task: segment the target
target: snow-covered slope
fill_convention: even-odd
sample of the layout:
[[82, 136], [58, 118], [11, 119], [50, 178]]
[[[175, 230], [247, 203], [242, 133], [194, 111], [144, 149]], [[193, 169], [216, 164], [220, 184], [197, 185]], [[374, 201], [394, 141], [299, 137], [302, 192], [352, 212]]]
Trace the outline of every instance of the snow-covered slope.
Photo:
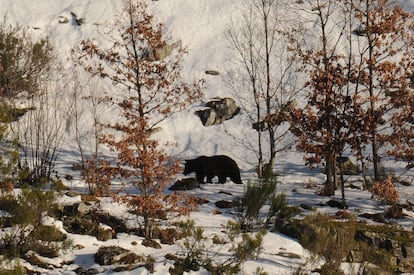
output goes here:
[[[165, 33], [171, 41], [181, 40], [184, 46], [188, 48], [188, 54], [183, 61], [183, 76], [189, 80], [202, 78], [206, 80], [205, 100], [218, 96], [223, 97], [232, 96], [222, 77], [233, 65], [229, 59], [229, 48], [224, 36], [231, 20], [237, 20], [239, 13], [238, 9], [243, 1], [239, 0], [159, 0], [148, 2], [151, 13], [160, 21], [164, 23]], [[110, 25], [113, 17], [122, 7], [122, 0], [0, 0], [0, 17], [7, 15], [7, 23], [27, 26], [34, 37], [48, 36], [53, 44], [67, 72], [71, 72], [70, 50], [83, 39], [90, 38], [102, 39], [97, 32], [98, 27]], [[195, 157], [201, 155], [227, 154], [235, 159], [241, 168], [243, 178], [247, 179], [254, 176], [255, 155], [236, 142], [227, 132], [234, 128], [244, 127], [248, 136], [255, 137], [248, 120], [241, 115], [219, 126], [203, 127], [199, 119], [194, 113], [201, 105], [195, 104], [184, 111], [176, 114], [161, 125], [162, 131], [155, 135], [162, 141], [176, 141], [177, 147], [170, 148], [170, 152], [177, 158]], [[79, 236], [71, 234], [74, 244], [81, 244], [86, 247], [61, 256], [61, 260], [74, 260], [73, 264], [50, 270], [40, 270], [45, 274], [74, 274], [74, 270], [78, 265], [86, 268], [97, 267], [100, 272], [109, 274], [109, 270], [94, 264], [93, 255], [100, 245], [118, 245], [142, 254], [153, 254], [156, 258], [155, 274], [167, 274], [169, 266], [164, 264], [163, 257], [168, 252], [174, 253], [178, 247], [164, 245], [162, 251], [148, 249], [140, 245], [132, 247], [131, 242], [139, 238], [135, 236], [125, 235], [106, 242], [101, 242], [92, 237]], [[289, 204], [298, 205], [303, 202], [310, 204], [318, 204], [328, 199], [316, 196], [313, 189], [304, 189], [305, 186], [323, 182], [323, 174], [307, 169], [304, 165], [301, 152], [289, 151], [278, 154], [276, 171], [280, 174], [278, 188], [287, 194]], [[265, 238], [263, 250], [256, 261], [248, 261], [243, 267], [245, 274], [253, 274], [257, 267], [263, 267], [268, 274], [291, 274], [300, 265], [307, 262], [309, 254], [296, 241], [276, 233], [268, 233]], [[81, 182], [79, 175], [64, 169], [76, 162], [76, 147], [71, 136], [71, 131], [67, 129], [67, 137], [58, 160], [58, 168], [63, 173], [73, 173], [74, 179], [67, 182], [68, 186], [86, 191], [86, 186]], [[203, 206], [191, 215], [197, 224], [205, 227], [206, 233], [211, 234], [221, 229], [221, 225], [226, 224], [232, 214], [213, 215], [214, 203]], [[383, 209], [385, 207], [371, 200], [368, 192], [346, 190], [351, 212], [363, 208], [373, 212]], [[196, 192], [213, 202], [225, 198], [226, 194], [218, 194], [218, 190], [228, 191], [236, 195], [243, 193], [243, 187], [229, 182], [224, 185], [208, 185]], [[102, 200], [102, 206], [113, 214], [124, 215], [126, 210], [110, 201]], [[412, 187], [406, 187], [401, 195], [403, 200], [410, 199], [414, 191]], [[72, 12], [85, 23], [78, 27], [72, 20]], [[103, 120], [113, 118], [113, 113], [107, 110], [101, 114]], [[223, 74], [218, 76], [204, 74], [205, 70], [216, 70]], [[288, 252], [299, 256], [299, 259], [284, 257], [280, 252]], [[414, 0], [400, 0], [409, 8], [414, 8]], [[113, 86], [103, 83], [100, 88], [110, 93]], [[408, 227], [414, 225], [413, 219], [407, 219], [402, 222]], [[146, 269], [138, 269], [129, 274], [146, 274]], [[90, 119], [83, 119], [84, 127], [91, 127]], [[66, 24], [60, 23], [65, 17], [70, 21]], [[335, 210], [324, 208], [320, 210], [328, 212]], [[397, 167], [394, 162], [388, 164]]]

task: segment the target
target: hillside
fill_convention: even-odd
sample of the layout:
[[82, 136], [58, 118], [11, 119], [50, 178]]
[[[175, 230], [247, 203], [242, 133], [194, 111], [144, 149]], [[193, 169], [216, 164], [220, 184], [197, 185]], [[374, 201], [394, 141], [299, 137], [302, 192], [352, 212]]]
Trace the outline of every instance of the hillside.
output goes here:
[[[228, 74], [238, 66], [232, 59], [232, 53], [225, 35], [232, 22], [240, 21], [240, 10], [243, 0], [154, 0], [148, 2], [150, 12], [163, 24], [166, 37], [170, 42], [179, 41], [189, 50], [183, 61], [183, 76], [186, 80], [205, 79], [205, 86], [203, 98], [185, 110], [175, 114], [160, 124], [161, 130], [153, 136], [162, 142], [173, 142], [177, 146], [167, 147], [168, 152], [175, 159], [189, 159], [204, 155], [228, 155], [238, 163], [244, 184], [256, 178], [255, 168], [257, 160], [254, 151], [237, 141], [247, 137], [254, 142], [257, 134], [246, 114], [242, 112], [222, 124], [204, 127], [195, 111], [203, 109], [204, 103], [216, 97], [236, 97], [227, 84]], [[103, 45], [106, 41], [99, 31], [111, 26], [114, 17], [122, 7], [122, 1], [114, 0], [0, 0], [0, 16], [6, 16], [8, 23], [26, 26], [33, 37], [49, 37], [63, 67], [63, 74], [70, 87], [77, 78], [84, 79], [72, 64], [70, 51], [84, 39], [93, 38]], [[164, 256], [182, 250], [183, 245], [178, 242], [173, 245], [162, 244], [162, 249], [147, 248], [139, 243], [143, 239], [131, 233], [119, 233], [115, 238], [103, 241], [92, 236], [68, 233], [59, 219], [47, 218], [44, 223], [54, 225], [67, 235], [77, 249], [71, 249], [52, 259], [42, 259], [49, 263], [49, 268], [35, 266], [23, 260], [20, 264], [42, 274], [113, 274], [114, 265], [97, 265], [94, 257], [99, 248], [105, 246], [119, 246], [139, 254], [150, 255], [155, 259], [154, 274], [167, 274], [172, 264]], [[306, 167], [302, 151], [293, 146], [277, 154], [274, 171], [277, 175], [278, 192], [286, 194], [288, 205], [301, 208], [302, 212], [296, 217], [300, 219], [316, 212], [337, 215], [338, 209], [327, 204], [331, 200], [340, 200], [340, 189], [332, 198], [315, 195], [324, 182], [323, 166], [312, 169]], [[303, 274], [310, 274], [323, 260], [313, 260], [310, 252], [301, 245], [298, 240], [276, 232], [269, 232], [264, 236], [263, 246], [257, 258], [243, 264], [242, 274], [254, 274], [258, 267], [268, 274], [291, 274], [303, 267]], [[235, 197], [243, 194], [247, 184], [239, 185], [229, 181], [224, 184], [207, 184], [188, 192], [210, 201], [189, 215], [198, 227], [202, 227], [209, 238], [221, 231], [228, 221], [234, 218], [234, 209], [218, 209], [214, 203], [221, 200], [231, 201]], [[78, 192], [75, 196], [64, 195], [59, 199], [66, 205], [81, 202], [81, 194], [87, 193], [88, 187], [82, 180], [79, 171], [73, 170], [73, 165], [79, 163], [80, 157], [73, 127], [73, 113], [64, 113], [64, 139], [60, 147], [55, 169], [56, 173], [71, 190]], [[405, 164], [384, 158], [383, 164], [386, 169], [403, 177], [407, 185], [397, 184], [401, 204], [412, 206], [403, 209], [404, 216], [397, 220], [391, 219], [387, 222], [409, 230], [414, 228], [413, 192], [414, 171], [405, 171]], [[381, 214], [389, 206], [379, 201], [373, 200], [369, 191], [363, 190], [360, 176], [346, 176], [346, 195], [349, 213], [356, 217], [360, 214]], [[104, 197], [97, 204], [101, 211], [126, 220], [129, 225], [136, 224], [136, 217], [129, 213], [126, 206], [116, 203], [110, 197]], [[87, 105], [79, 122], [85, 136], [82, 142], [86, 151], [92, 151], [93, 143], [92, 115]], [[106, 95], [116, 93], [118, 88], [107, 81], [91, 82], [91, 86]], [[98, 114], [100, 121], [114, 121], [118, 119], [113, 107], [103, 107]], [[68, 89], [58, 94], [59, 106], [67, 106], [73, 103], [72, 91]], [[217, 248], [210, 243], [215, 258], [226, 257], [225, 247]], [[118, 274], [149, 274], [144, 266], [131, 271], [123, 271]], [[414, 0], [400, 0], [405, 9], [414, 11]], [[344, 270], [349, 274], [355, 274], [359, 267], [344, 264]], [[371, 224], [380, 224], [364, 217], [358, 220]], [[185, 274], [209, 274], [205, 269]], [[102, 147], [103, 154], [111, 157], [111, 152]], [[209, 70], [217, 71], [218, 75], [205, 74]], [[118, 182], [113, 182], [113, 190], [118, 190]], [[75, 19], [82, 18], [82, 24], [77, 25]], [[177, 179], [185, 178], [183, 174], [178, 174]], [[125, 190], [133, 192], [133, 188], [128, 186]], [[307, 15], [298, 13], [298, 17]]]

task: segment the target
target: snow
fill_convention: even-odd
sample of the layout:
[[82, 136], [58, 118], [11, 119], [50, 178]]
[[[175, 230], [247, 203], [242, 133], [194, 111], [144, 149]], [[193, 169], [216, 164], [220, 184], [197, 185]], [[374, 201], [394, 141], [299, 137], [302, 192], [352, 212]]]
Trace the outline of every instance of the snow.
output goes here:
[[[205, 70], [216, 70], [224, 74], [235, 66], [229, 61], [230, 50], [225, 39], [225, 33], [231, 22], [237, 20], [243, 0], [161, 0], [148, 2], [151, 13], [164, 24], [165, 32], [170, 41], [181, 40], [188, 51], [183, 63], [183, 74], [188, 80], [202, 78], [206, 79], [205, 101], [216, 96], [224, 97], [232, 95], [224, 82], [223, 76], [204, 75]], [[97, 32], [100, 26], [110, 26], [114, 16], [122, 6], [122, 0], [0, 0], [0, 17], [7, 15], [8, 23], [26, 25], [34, 37], [49, 37], [66, 69], [70, 72], [70, 50], [83, 39], [92, 38], [103, 39]], [[244, 183], [253, 178], [255, 155], [233, 140], [227, 132], [240, 127], [247, 129], [247, 136], [256, 136], [254, 131], [241, 114], [219, 126], [203, 127], [199, 119], [194, 113], [202, 105], [198, 103], [166, 120], [161, 126], [163, 130], [155, 135], [162, 141], [174, 141], [178, 146], [169, 148], [169, 152], [176, 158], [184, 159], [204, 155], [226, 154], [235, 159], [240, 166]], [[127, 234], [118, 234], [117, 238], [105, 242], [99, 241], [94, 237], [67, 233], [74, 245], [81, 244], [83, 248], [64, 252], [61, 257], [54, 260], [57, 266], [64, 261], [73, 260], [73, 264], [60, 266], [53, 270], [39, 269], [44, 274], [76, 274], [73, 270], [80, 266], [87, 268], [97, 268], [101, 274], [110, 274], [110, 267], [100, 267], [94, 261], [94, 256], [100, 245], [117, 245], [143, 255], [152, 255], [156, 258], [155, 274], [167, 274], [170, 264], [165, 264], [164, 255], [168, 253], [175, 253], [180, 246], [163, 245], [161, 251], [141, 246], [139, 237]], [[298, 205], [302, 203], [317, 205], [332, 199], [315, 195], [315, 188], [305, 188], [311, 185], [321, 186], [324, 176], [318, 169], [311, 170], [304, 166], [302, 153], [294, 150], [278, 153], [276, 168], [278, 175], [278, 191], [286, 193], [289, 205]], [[263, 248], [257, 260], [248, 260], [243, 266], [243, 274], [253, 274], [259, 266], [269, 274], [291, 274], [300, 266], [308, 262], [310, 255], [296, 240], [274, 232], [269, 232], [265, 235]], [[229, 192], [235, 196], [243, 194], [244, 186], [228, 182], [223, 185], [211, 184], [191, 192], [209, 199], [210, 203], [200, 206], [199, 210], [190, 213], [197, 226], [203, 226], [206, 235], [211, 235], [221, 230], [233, 216], [229, 211], [219, 215], [214, 213], [214, 201], [230, 198], [218, 190]], [[68, 186], [82, 192], [86, 192], [87, 187], [80, 179], [79, 175], [68, 168], [77, 161], [76, 146], [70, 138], [65, 143], [58, 161], [58, 168], [62, 174], [71, 174], [76, 178], [65, 182]], [[356, 214], [362, 210], [369, 213], [377, 213], [385, 208], [384, 205], [371, 199], [368, 191], [355, 190], [347, 188], [346, 193], [350, 212]], [[127, 207], [114, 203], [110, 198], [103, 198], [100, 203], [102, 210], [119, 217], [127, 216]], [[401, 201], [413, 200], [414, 187], [399, 186]], [[406, 211], [407, 217], [399, 222], [405, 227], [414, 228], [414, 213]], [[85, 20], [85, 24], [77, 27], [72, 21], [71, 11]], [[60, 199], [66, 205], [80, 200], [80, 196], [72, 197], [65, 196]], [[149, 274], [145, 267], [129, 272], [121, 272], [117, 274]], [[99, 114], [102, 120], [113, 118], [113, 113], [107, 110]], [[401, 164], [389, 161], [386, 166], [401, 172]], [[54, 225], [64, 232], [61, 222], [46, 219], [45, 223]], [[109, 94], [114, 88], [106, 82], [99, 87]], [[324, 213], [335, 213], [335, 209], [328, 207], [321, 207], [317, 210]], [[87, 116], [82, 121], [84, 129], [90, 127], [91, 117]], [[414, 0], [401, 1], [407, 8], [414, 9]], [[58, 23], [59, 16], [69, 18], [69, 24]], [[404, 176], [412, 183], [413, 175], [408, 173]], [[205, 270], [186, 274], [208, 274]], [[287, 253], [299, 257], [286, 257]], [[348, 177], [349, 182], [355, 178]]]

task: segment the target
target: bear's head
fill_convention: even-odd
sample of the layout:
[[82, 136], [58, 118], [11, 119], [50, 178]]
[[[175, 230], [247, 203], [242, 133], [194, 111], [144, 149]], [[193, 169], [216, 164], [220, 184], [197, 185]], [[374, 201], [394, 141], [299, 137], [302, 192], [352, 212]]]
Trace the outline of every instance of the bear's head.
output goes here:
[[191, 174], [189, 173], [195, 172], [195, 164], [194, 160], [185, 160], [185, 166], [183, 174], [186, 175]]

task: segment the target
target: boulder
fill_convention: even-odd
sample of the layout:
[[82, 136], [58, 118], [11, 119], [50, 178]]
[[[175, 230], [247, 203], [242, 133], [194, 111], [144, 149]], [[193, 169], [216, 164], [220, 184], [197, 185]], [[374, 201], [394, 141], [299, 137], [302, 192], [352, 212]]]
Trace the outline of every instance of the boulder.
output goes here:
[[100, 247], [95, 255], [95, 262], [101, 265], [106, 265], [127, 264], [131, 264], [135, 263], [140, 262], [142, 261], [142, 257], [128, 250], [121, 247], [115, 246], [103, 246], [101, 247]]
[[142, 241], [142, 245], [148, 247], [154, 248], [157, 249], [161, 249], [161, 245], [155, 240], [149, 239], [145, 239]]
[[233, 208], [235, 206], [233, 201], [229, 201], [222, 200], [215, 202], [216, 207], [224, 209], [225, 208]]
[[169, 189], [174, 191], [177, 190], [185, 191], [186, 190], [192, 190], [200, 187], [200, 183], [198, 182], [196, 178], [185, 178], [180, 180], [179, 180], [172, 185]]
[[73, 271], [78, 275], [92, 275], [99, 274], [99, 273], [98, 269], [94, 268], [92, 268], [86, 269], [82, 267], [79, 267]]
[[63, 24], [65, 24], [69, 22], [69, 19], [67, 17], [63, 16], [58, 16], [58, 23]]
[[195, 112], [200, 118], [201, 121], [204, 126], [209, 126], [217, 124], [219, 124], [220, 123], [216, 123], [216, 113], [212, 110], [209, 108], [201, 110]]
[[182, 44], [182, 42], [183, 41], [180, 40], [176, 41], [171, 44], [166, 44], [158, 48], [151, 49], [147, 52], [144, 54], [144, 58], [149, 59], [147, 60], [161, 61], [168, 57], [175, 48], [180, 48]]
[[224, 121], [230, 119], [239, 113], [240, 109], [232, 98], [215, 98], [205, 104], [206, 109], [200, 110], [195, 113], [200, 117], [200, 118], [204, 126], [208, 126], [221, 124]]

